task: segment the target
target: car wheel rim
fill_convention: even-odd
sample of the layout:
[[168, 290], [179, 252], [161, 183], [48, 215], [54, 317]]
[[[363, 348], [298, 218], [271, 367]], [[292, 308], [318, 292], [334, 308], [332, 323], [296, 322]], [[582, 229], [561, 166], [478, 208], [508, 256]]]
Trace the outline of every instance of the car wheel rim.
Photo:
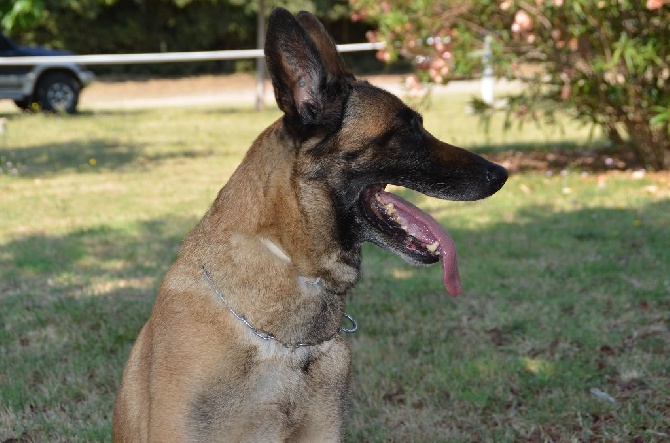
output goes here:
[[75, 94], [71, 87], [69, 85], [62, 83], [55, 83], [51, 85], [47, 91], [47, 99], [53, 109], [57, 111], [63, 111], [67, 110], [74, 100]]

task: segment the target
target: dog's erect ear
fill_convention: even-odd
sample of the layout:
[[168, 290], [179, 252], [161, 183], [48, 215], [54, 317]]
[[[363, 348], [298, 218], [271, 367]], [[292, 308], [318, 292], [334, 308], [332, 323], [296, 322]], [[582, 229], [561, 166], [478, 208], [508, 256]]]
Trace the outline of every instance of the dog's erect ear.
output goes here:
[[282, 8], [276, 8], [269, 17], [265, 48], [266, 61], [273, 85], [277, 104], [286, 115], [289, 123], [301, 129], [320, 127], [335, 131], [340, 125], [342, 120], [343, 106], [348, 95], [350, 75], [337, 54], [334, 44], [316, 18], [306, 12], [298, 15], [300, 23], [291, 13]]
[[354, 77], [344, 63], [337, 50], [335, 43], [322, 24], [313, 14], [304, 11], [296, 14], [296, 20], [307, 32], [316, 45], [328, 72], [329, 77], [333, 77], [338, 80], [343, 79], [350, 80], [354, 80]]

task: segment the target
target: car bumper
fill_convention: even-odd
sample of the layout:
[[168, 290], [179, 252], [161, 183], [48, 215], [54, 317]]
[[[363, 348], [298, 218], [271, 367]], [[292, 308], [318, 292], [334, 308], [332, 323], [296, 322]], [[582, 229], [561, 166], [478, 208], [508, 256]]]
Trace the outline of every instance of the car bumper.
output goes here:
[[85, 70], [83, 70], [78, 73], [80, 82], [81, 82], [82, 88], [87, 86], [93, 82], [95, 78], [95, 74], [91, 71]]

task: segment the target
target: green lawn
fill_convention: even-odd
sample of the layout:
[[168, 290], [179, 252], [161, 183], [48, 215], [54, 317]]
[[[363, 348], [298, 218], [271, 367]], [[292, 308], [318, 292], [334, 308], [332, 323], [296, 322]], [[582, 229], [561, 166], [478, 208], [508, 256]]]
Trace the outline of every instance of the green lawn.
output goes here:
[[[415, 268], [371, 245], [365, 246], [364, 275], [346, 310], [359, 322], [359, 332], [346, 337], [353, 346], [354, 400], [348, 441], [355, 442], [582, 442], [670, 441], [670, 174], [588, 171], [569, 166], [564, 172], [538, 170], [515, 174], [494, 198], [474, 203], [441, 202], [404, 190], [398, 191], [435, 215], [452, 234], [457, 245], [464, 293], [456, 299], [445, 294], [439, 267]], [[148, 316], [158, 284], [178, 250], [180, 241], [205, 211], [256, 135], [279, 115], [275, 110], [257, 114], [246, 109], [186, 109], [84, 112], [77, 116], [52, 116], [5, 113], [9, 127], [0, 142], [0, 441], [49, 442], [110, 441], [113, 400], [124, 364], [137, 333]], [[503, 134], [495, 121], [490, 134], [484, 134], [476, 118], [463, 114], [467, 97], [436, 97], [425, 115], [426, 127], [444, 140], [492, 155], [504, 150], [549, 151], [556, 148], [587, 149], [588, 130], [566, 124], [563, 132], [528, 127]]]

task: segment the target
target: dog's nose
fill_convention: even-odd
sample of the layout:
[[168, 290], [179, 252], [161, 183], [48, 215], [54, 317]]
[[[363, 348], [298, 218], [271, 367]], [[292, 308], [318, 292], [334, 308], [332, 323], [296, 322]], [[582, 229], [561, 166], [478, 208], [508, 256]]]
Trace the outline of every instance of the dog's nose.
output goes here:
[[508, 177], [508, 173], [505, 168], [496, 164], [492, 164], [488, 169], [486, 175], [488, 183], [490, 187], [491, 193], [497, 192], [505, 183]]

